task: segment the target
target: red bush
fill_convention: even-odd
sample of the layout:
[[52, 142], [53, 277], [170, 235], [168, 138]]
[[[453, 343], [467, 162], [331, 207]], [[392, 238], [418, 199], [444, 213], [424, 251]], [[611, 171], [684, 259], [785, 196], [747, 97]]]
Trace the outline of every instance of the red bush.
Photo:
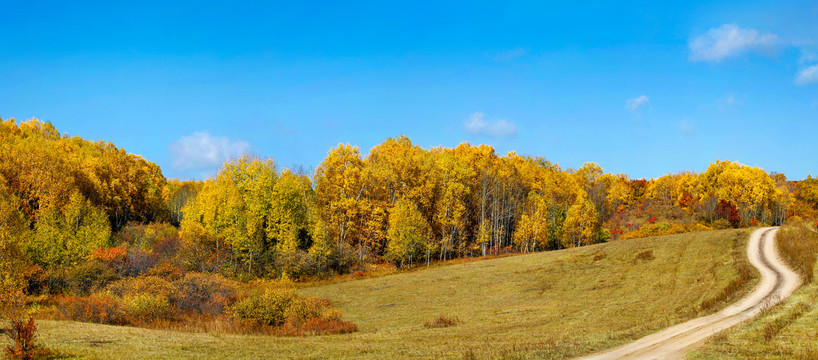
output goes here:
[[657, 220], [656, 216], [653, 216], [647, 220], [648, 222], [652, 224]]
[[39, 347], [35, 344], [36, 338], [36, 326], [33, 318], [29, 317], [27, 322], [21, 319], [13, 320], [11, 322], [12, 327], [8, 332], [8, 336], [12, 339], [13, 345], [8, 345], [6, 348], [6, 353], [9, 358], [27, 360], [33, 359], [39, 351]]
[[717, 206], [715, 212], [715, 214], [718, 218], [727, 219], [734, 228], [738, 228], [741, 222], [741, 218], [735, 206], [731, 202], [720, 199]]

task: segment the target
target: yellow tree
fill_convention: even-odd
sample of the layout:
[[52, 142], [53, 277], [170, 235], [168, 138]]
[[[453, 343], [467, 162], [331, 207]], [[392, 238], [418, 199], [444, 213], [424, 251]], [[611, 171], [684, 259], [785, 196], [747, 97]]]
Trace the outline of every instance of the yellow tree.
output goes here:
[[359, 149], [350, 145], [340, 144], [331, 150], [326, 158], [318, 167], [314, 176], [316, 196], [316, 210], [326, 225], [330, 236], [339, 248], [347, 244], [355, 244], [359, 242], [361, 222], [361, 201], [366, 189], [363, 177], [364, 165]]
[[448, 149], [439, 148], [433, 150], [435, 165], [434, 171], [437, 175], [438, 187], [438, 199], [435, 203], [435, 211], [434, 220], [435, 226], [440, 232], [440, 259], [445, 260], [452, 251], [458, 250], [456, 241], [465, 237], [465, 229], [467, 225], [468, 206], [471, 195], [471, 190], [469, 186], [475, 176], [475, 170], [458, 158]]
[[675, 199], [674, 196], [674, 192], [675, 180], [673, 175], [668, 174], [651, 180], [645, 192], [645, 196], [649, 199], [656, 201], [663, 205], [672, 205]]
[[595, 236], [595, 232], [597, 224], [597, 214], [593, 204], [588, 198], [583, 196], [577, 199], [577, 203], [573, 204], [568, 210], [564, 226], [564, 235], [563, 246], [570, 247], [586, 245], [593, 243]]
[[311, 232], [312, 244], [308, 251], [308, 255], [318, 264], [318, 271], [323, 272], [329, 265], [330, 261], [334, 254], [334, 247], [330, 238], [329, 230], [321, 218], [317, 218], [313, 225], [313, 229]]
[[395, 139], [390, 138], [372, 148], [365, 161], [364, 179], [366, 190], [361, 208], [361, 236], [359, 250], [370, 249], [380, 249], [382, 243], [385, 239], [388, 224], [389, 210], [398, 198], [406, 198], [412, 200], [417, 206], [427, 221], [433, 219], [433, 197], [435, 193], [435, 174], [432, 170], [434, 165], [433, 159], [427, 151], [416, 145], [406, 136], [401, 136]]
[[23, 249], [28, 256], [36, 262], [46, 266], [63, 265], [73, 265], [84, 259], [93, 251], [101, 247], [107, 246], [110, 236], [110, 226], [105, 212], [93, 205], [76, 190], [70, 197], [68, 203], [61, 210], [54, 207], [49, 207], [41, 209], [35, 229], [35, 233], [29, 242], [23, 245]]
[[548, 235], [548, 224], [547, 219], [548, 213], [547, 198], [535, 191], [530, 191], [526, 199], [524, 209], [513, 235], [514, 243], [525, 252], [536, 251], [537, 247], [545, 247]]
[[399, 267], [403, 267], [407, 265], [411, 266], [416, 258], [420, 257], [422, 253], [426, 252], [426, 259], [428, 263], [432, 249], [428, 248], [429, 242], [425, 241], [430, 237], [430, 228], [417, 207], [410, 199], [399, 199], [392, 208], [389, 223], [387, 253], [387, 258]]
[[298, 175], [285, 168], [273, 189], [272, 213], [267, 226], [268, 237], [276, 242], [278, 251], [284, 253], [293, 253], [302, 246], [301, 241], [310, 230], [310, 218], [309, 209], [313, 196], [310, 179], [303, 175]]
[[551, 249], [558, 249], [564, 247], [563, 242], [565, 235], [565, 222], [568, 211], [573, 204], [577, 203], [578, 200], [587, 198], [585, 191], [581, 184], [574, 175], [560, 169], [557, 165], [546, 167], [547, 175], [543, 184], [541, 190], [547, 201], [548, 217], [547, 216], [549, 247]]
[[[18, 292], [22, 285], [22, 257], [19, 251], [19, 244], [27, 242], [31, 235], [28, 224], [23, 213], [18, 210], [19, 200], [9, 192], [4, 178], [0, 174], [0, 309], [8, 305], [11, 299], [3, 296]], [[2, 318], [2, 312], [0, 312], [0, 318]]]
[[228, 245], [235, 259], [245, 265], [248, 273], [252, 273], [254, 264], [263, 253], [268, 250], [267, 225], [271, 220], [274, 189], [278, 175], [273, 161], [246, 156], [238, 160], [225, 163], [216, 178], [206, 181], [197, 197], [183, 208], [182, 232], [186, 235], [202, 233], [216, 238], [216, 251], [219, 252], [222, 242]]

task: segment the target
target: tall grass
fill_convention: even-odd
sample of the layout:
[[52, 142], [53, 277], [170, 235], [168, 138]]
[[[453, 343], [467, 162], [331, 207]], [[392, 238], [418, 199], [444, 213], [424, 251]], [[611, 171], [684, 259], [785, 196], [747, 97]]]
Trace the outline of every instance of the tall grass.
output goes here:
[[778, 246], [783, 257], [796, 271], [800, 273], [805, 284], [811, 283], [814, 276], [814, 267], [818, 253], [818, 234], [810, 228], [811, 224], [804, 223], [795, 225], [785, 226], [781, 228], [777, 235]]
[[700, 306], [700, 311], [711, 311], [727, 303], [732, 300], [745, 289], [747, 285], [753, 277], [754, 274], [751, 270], [749, 263], [745, 259], [745, 252], [744, 243], [737, 234], [732, 237], [732, 254], [734, 267], [738, 275], [719, 293], [716, 296], [705, 299]]

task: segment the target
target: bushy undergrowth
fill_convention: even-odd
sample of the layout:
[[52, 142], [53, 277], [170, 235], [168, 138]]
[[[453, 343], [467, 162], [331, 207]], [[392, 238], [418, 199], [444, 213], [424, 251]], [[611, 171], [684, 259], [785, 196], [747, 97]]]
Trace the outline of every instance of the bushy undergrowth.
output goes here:
[[712, 230], [712, 228], [706, 226], [698, 223], [694, 224], [671, 224], [662, 222], [664, 223], [651, 223], [643, 225], [636, 229], [622, 234], [618, 239], [626, 239], [650, 237], [676, 234], [697, 231]]
[[811, 228], [812, 224], [804, 223], [796, 223], [798, 224], [785, 226], [780, 229], [777, 235], [777, 243], [782, 255], [789, 265], [801, 274], [802, 278], [805, 283], [812, 283], [814, 276], [814, 267], [818, 253], [818, 233]]
[[357, 331], [357, 326], [341, 319], [341, 313], [331, 307], [331, 304], [327, 300], [298, 296], [290, 290], [282, 289], [268, 289], [261, 294], [250, 297], [236, 304], [231, 310], [236, 319], [240, 320], [245, 328], [263, 331], [285, 336], [316, 335], [334, 333], [348, 333]]
[[121, 301], [114, 296], [109, 295], [69, 296], [58, 296], [56, 299], [56, 305], [61, 316], [64, 319], [86, 322], [115, 325], [124, 325], [128, 324]]
[[[187, 329], [216, 327], [223, 330], [247, 333], [263, 333], [286, 336], [297, 336], [352, 332], [357, 330], [356, 325], [342, 320], [340, 312], [332, 308], [328, 300], [300, 297], [291, 290], [274, 288], [263, 284], [255, 284], [255, 288], [268, 288], [260, 293], [247, 296], [240, 300], [239, 285], [219, 275], [199, 273], [189, 273], [174, 282], [155, 276], [144, 276], [133, 278], [125, 278], [112, 283], [103, 290], [87, 296], [68, 295], [54, 297], [60, 319], [116, 325], [128, 325], [160, 328], [167, 327], [180, 328], [172, 324], [190, 323]], [[207, 322], [218, 323], [218, 326], [212, 326]]]

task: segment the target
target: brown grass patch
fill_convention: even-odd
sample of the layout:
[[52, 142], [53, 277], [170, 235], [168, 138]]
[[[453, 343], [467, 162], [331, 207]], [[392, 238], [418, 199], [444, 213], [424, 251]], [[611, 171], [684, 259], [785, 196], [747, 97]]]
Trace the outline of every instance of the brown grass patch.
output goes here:
[[442, 315], [432, 321], [428, 321], [424, 323], [424, 327], [429, 328], [442, 328], [454, 326], [463, 322], [457, 317], [446, 317]]
[[641, 252], [636, 255], [636, 259], [641, 260], [647, 260], [647, 261], [656, 259], [653, 253], [653, 250], [647, 250]]
[[777, 244], [781, 253], [790, 266], [800, 273], [805, 284], [811, 283], [813, 279], [815, 262], [818, 255], [818, 233], [809, 229], [809, 225], [805, 223], [800, 225], [782, 227], [777, 234]]

